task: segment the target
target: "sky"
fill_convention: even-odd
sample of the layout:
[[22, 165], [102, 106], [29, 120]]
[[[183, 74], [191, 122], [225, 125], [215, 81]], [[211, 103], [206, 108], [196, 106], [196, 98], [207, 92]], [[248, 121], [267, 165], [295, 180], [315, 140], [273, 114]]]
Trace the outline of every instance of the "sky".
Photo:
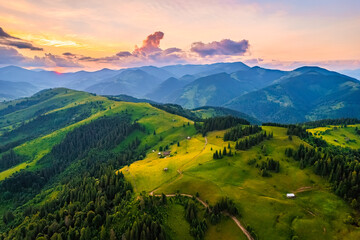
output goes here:
[[223, 0], [125, 0], [18, 0], [14, 1], [0, 0], [0, 66], [13, 65], [29, 68], [39, 68], [64, 72], [82, 70], [96, 70], [104, 68], [118, 69], [122, 68], [147, 65], [160, 66], [174, 64], [199, 64], [241, 61], [251, 66], [258, 66], [288, 70], [305, 65], [316, 65], [333, 70], [360, 69], [360, 1], [356, 0]]

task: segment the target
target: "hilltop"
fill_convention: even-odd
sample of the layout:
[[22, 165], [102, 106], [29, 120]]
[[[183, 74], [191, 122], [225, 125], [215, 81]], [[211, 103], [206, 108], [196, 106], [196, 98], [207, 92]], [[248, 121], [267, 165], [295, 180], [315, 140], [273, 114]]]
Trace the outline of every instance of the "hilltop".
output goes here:
[[[3, 217], [0, 227], [0, 232], [5, 239], [50, 238], [72, 236], [76, 239], [105, 238], [125, 236], [130, 239], [136, 234], [153, 239], [268, 239], [270, 235], [274, 239], [302, 238], [311, 239], [353, 239], [359, 237], [356, 225], [359, 216], [355, 193], [344, 189], [337, 183], [327, 181], [331, 172], [320, 173], [310, 160], [296, 156], [312, 156], [301, 152], [316, 149], [321, 157], [329, 148], [329, 154], [338, 154], [325, 145], [317, 149], [314, 138], [301, 128], [292, 125], [262, 126], [249, 125], [251, 119], [241, 119], [238, 112], [222, 108], [206, 107], [191, 111], [176, 105], [157, 105], [124, 96], [115, 99], [63, 88], [43, 90], [31, 97], [0, 104], [0, 143], [0, 213]], [[286, 199], [286, 193], [295, 193], [296, 199]], [[355, 152], [348, 152], [346, 156], [358, 157]], [[347, 163], [336, 155], [337, 163]], [[322, 164], [323, 160], [319, 158], [317, 162]], [[351, 121], [337, 120], [346, 123]], [[351, 168], [357, 169], [352, 163]]]
[[[6, 88], [0, 92], [1, 99], [10, 100], [29, 96], [37, 90], [56, 87], [63, 87], [108, 96], [126, 95], [140, 99], [144, 101], [165, 104], [176, 104], [188, 109], [192, 109], [207, 106], [229, 108], [243, 113], [263, 122], [295, 123], [319, 120], [326, 118], [360, 118], [359, 94], [360, 84], [358, 80], [339, 73], [315, 66], [305, 66], [289, 71], [262, 68], [258, 66], [250, 67], [240, 62], [232, 63], [219, 63], [199, 65], [175, 65], [160, 67], [146, 66], [116, 70], [104, 69], [93, 72], [80, 71], [78, 72], [61, 74], [49, 71], [34, 71], [12, 66], [0, 68], [0, 80], [6, 81]], [[23, 87], [19, 88], [20, 82]]]

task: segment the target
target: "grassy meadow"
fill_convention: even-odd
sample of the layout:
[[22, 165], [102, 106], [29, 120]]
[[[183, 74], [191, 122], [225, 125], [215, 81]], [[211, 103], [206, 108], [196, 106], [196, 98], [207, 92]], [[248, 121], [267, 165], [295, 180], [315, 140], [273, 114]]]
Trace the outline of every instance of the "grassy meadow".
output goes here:
[[[110, 150], [116, 153], [124, 150], [136, 138], [142, 139], [139, 149], [148, 149], [145, 156], [139, 158], [143, 159], [119, 169], [132, 184], [137, 195], [144, 191], [148, 193], [161, 194], [184, 193], [194, 195], [198, 193], [201, 199], [213, 205], [221, 198], [227, 196], [234, 201], [241, 215], [239, 218], [243, 225], [252, 227], [260, 239], [291, 239], [296, 236], [300, 239], [360, 239], [360, 231], [343, 222], [349, 215], [356, 214], [345, 201], [335, 195], [326, 180], [314, 174], [311, 168], [299, 169], [299, 162], [285, 156], [285, 148], [297, 149], [300, 144], [307, 144], [294, 135], [290, 141], [285, 128], [264, 126], [263, 129], [268, 132], [273, 132], [274, 137], [259, 144], [245, 151], [235, 150], [235, 142], [223, 142], [224, 131], [209, 132], [206, 137], [196, 133], [193, 122], [183, 117], [165, 112], [146, 103], [115, 102], [104, 97], [63, 89], [56, 89], [54, 96], [31, 106], [6, 115], [7, 121], [0, 119], [0, 132], [15, 128], [23, 121], [30, 121], [36, 112], [47, 109], [47, 114], [91, 102], [101, 103], [101, 108], [95, 109], [89, 117], [28, 141], [14, 148], [15, 153], [26, 156], [27, 160], [0, 173], [0, 181], [23, 169], [34, 170], [41, 167], [37, 162], [65, 137], [67, 133], [80, 126], [98, 118], [123, 113], [129, 114], [132, 120], [137, 122], [146, 128], [145, 132], [136, 130], [115, 148]], [[350, 125], [345, 128], [338, 126], [310, 129], [313, 134], [335, 145], [354, 148], [359, 148], [360, 136], [355, 133], [355, 127], [360, 125]], [[165, 224], [172, 239], [192, 239], [189, 233], [189, 223], [184, 219], [184, 207], [172, 202], [167, 207], [168, 216]], [[204, 239], [247, 239], [230, 218], [223, 216], [220, 224], [210, 225]], [[280, 173], [271, 172], [271, 177], [262, 177], [256, 165], [268, 158], [272, 158], [280, 162]], [[55, 198], [59, 189], [53, 189], [36, 196], [32, 202], [37, 204], [49, 199]], [[213, 160], [213, 153], [217, 150], [222, 150], [230, 144], [234, 156], [225, 156], [221, 159]], [[170, 156], [160, 158], [158, 155], [159, 149], [168, 147], [171, 152]], [[286, 193], [296, 193], [296, 199], [286, 199]], [[0, 215], [10, 206], [0, 203]], [[2, 104], [0, 110], [7, 107]]]
[[[222, 138], [225, 131], [210, 132], [207, 137], [207, 145], [205, 138], [200, 135], [194, 135], [190, 140], [184, 139], [180, 142], [180, 146], [175, 145], [171, 146], [172, 156], [165, 158], [159, 158], [156, 152], [150, 151], [144, 159], [121, 169], [127, 179], [131, 181], [137, 193], [144, 191], [157, 194], [178, 192], [192, 194], [199, 193], [201, 199], [206, 200], [211, 204], [216, 203], [222, 196], [228, 196], [234, 200], [242, 216], [240, 220], [245, 225], [249, 225], [253, 228], [260, 239], [288, 239], [295, 235], [302, 239], [349, 239], [360, 238], [360, 231], [354, 232], [354, 227], [347, 225], [342, 222], [353, 212], [348, 205], [340, 198], [333, 194], [326, 180], [314, 174], [311, 169], [299, 170], [299, 163], [286, 157], [284, 153], [286, 148], [290, 147], [296, 149], [302, 141], [295, 136], [291, 141], [286, 134], [286, 129], [275, 127], [262, 127], [266, 131], [274, 133], [274, 138], [266, 141], [246, 151], [237, 151], [234, 156], [216, 160], [211, 159], [215, 150], [221, 150], [230, 143], [234, 153], [234, 142], [224, 142]], [[211, 226], [205, 239], [238, 239], [236, 234], [227, 235], [229, 231], [235, 233], [238, 229], [232, 221], [220, 222], [220, 225]], [[271, 173], [272, 177], [260, 177], [258, 168], [247, 163], [251, 159], [255, 159], [258, 164], [269, 157], [280, 161], [280, 173]], [[285, 194], [290, 192], [295, 193], [297, 197], [293, 199], [287, 199]], [[164, 168], [169, 168], [165, 172]]]
[[307, 130], [310, 132], [316, 137], [322, 138], [330, 144], [332, 144], [336, 146], [347, 147], [354, 149], [360, 149], [360, 135], [355, 132], [356, 127], [360, 129], [360, 124], [355, 124], [357, 125], [347, 125], [346, 127], [340, 126], [334, 126], [320, 127]]

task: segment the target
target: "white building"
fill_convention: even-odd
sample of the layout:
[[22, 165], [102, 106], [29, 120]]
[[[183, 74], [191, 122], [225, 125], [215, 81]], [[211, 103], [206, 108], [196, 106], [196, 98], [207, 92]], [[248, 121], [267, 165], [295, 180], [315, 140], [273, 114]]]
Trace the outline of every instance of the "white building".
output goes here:
[[286, 196], [288, 198], [295, 198], [295, 194], [293, 193], [287, 193]]

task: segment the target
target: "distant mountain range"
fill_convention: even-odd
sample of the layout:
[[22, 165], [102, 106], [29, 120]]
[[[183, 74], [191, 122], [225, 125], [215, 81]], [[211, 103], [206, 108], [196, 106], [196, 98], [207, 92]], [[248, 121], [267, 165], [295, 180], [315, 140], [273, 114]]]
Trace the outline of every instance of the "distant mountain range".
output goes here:
[[0, 68], [0, 100], [9, 100], [29, 96], [42, 89], [58, 87], [63, 87], [95, 93], [101, 95], [127, 95], [160, 103], [170, 103], [177, 104], [189, 109], [198, 108], [203, 106], [224, 107], [238, 111], [264, 122], [270, 122], [292, 123], [327, 118], [352, 117], [360, 118], [360, 82], [353, 78], [318, 67], [304, 67], [289, 71], [272, 70], [259, 67], [250, 67], [240, 62], [232, 63], [219, 63], [203, 65], [174, 65], [162, 67], [147, 66], [141, 67], [117, 70], [104, 69], [94, 72], [81, 71], [73, 73], [60, 74], [52, 71], [34, 70], [33, 71], [13, 66]]
[[39, 88], [38, 88], [31, 84], [27, 82], [12, 82], [0, 80], [0, 99], [1, 101], [6, 100], [10, 100], [15, 99], [21, 97], [26, 97], [31, 95], [39, 91]]
[[263, 121], [284, 122], [284, 123], [301, 122], [311, 120], [330, 118], [351, 117], [360, 117], [360, 82], [352, 78], [334, 72], [330, 72], [320, 68], [308, 67], [303, 67], [292, 72], [278, 82], [267, 87], [238, 97], [225, 104], [226, 107], [247, 113], [248, 115], [256, 116]]

